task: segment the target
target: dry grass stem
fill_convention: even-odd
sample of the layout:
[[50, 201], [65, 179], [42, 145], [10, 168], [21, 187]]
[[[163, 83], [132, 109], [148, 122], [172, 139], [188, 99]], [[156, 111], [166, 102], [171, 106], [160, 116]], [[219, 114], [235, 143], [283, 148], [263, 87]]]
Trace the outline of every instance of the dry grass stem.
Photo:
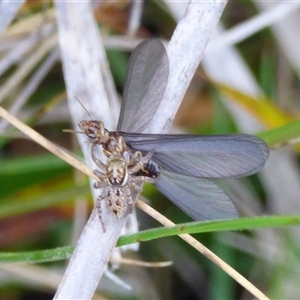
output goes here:
[[148, 262], [131, 259], [121, 257], [120, 259], [115, 258], [111, 259], [110, 258], [110, 262], [120, 264], [124, 264], [138, 266], [150, 268], [158, 268], [171, 266], [173, 263], [172, 261], [158, 262]]
[[5, 119], [10, 123], [21, 131], [28, 136], [37, 143], [57, 156], [88, 176], [93, 178], [97, 180], [96, 174], [94, 175], [92, 170], [86, 166], [86, 165], [79, 161], [74, 157], [63, 150], [45, 138], [37, 132], [9, 113], [4, 108], [0, 106], [0, 116]]
[[36, 50], [22, 65], [14, 74], [10, 76], [6, 83], [2, 87], [0, 90], [0, 103], [4, 100], [15, 87], [17, 85], [29, 74], [36, 65], [46, 54], [48, 52], [57, 44], [57, 36], [55, 33], [54, 35], [50, 37], [41, 44]]
[[[210, 260], [217, 265], [236, 281], [238, 282], [253, 295], [259, 299], [270, 299], [265, 295], [244, 277], [229, 265], [211, 251], [198, 241], [189, 234], [183, 234], [178, 236]], [[152, 208], [144, 202], [139, 199], [136, 203], [137, 206], [149, 215], [159, 222], [165, 226], [172, 226], [176, 225], [164, 216]]]

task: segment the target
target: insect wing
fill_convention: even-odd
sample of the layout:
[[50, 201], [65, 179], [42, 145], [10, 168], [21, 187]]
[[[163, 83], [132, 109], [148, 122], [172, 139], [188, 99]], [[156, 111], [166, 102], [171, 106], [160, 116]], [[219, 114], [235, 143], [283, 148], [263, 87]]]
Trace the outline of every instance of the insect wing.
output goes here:
[[238, 214], [234, 205], [229, 196], [222, 191], [218, 186], [211, 181], [206, 179], [191, 177], [173, 173], [162, 171], [160, 175], [155, 179], [154, 183], [157, 188], [177, 206], [195, 220], [209, 220], [224, 219], [237, 218]]
[[169, 171], [190, 176], [209, 178], [231, 178], [252, 175], [264, 166], [269, 154], [268, 146], [260, 139], [251, 135], [244, 134], [226, 135], [203, 136], [195, 135], [172, 135], [144, 134], [140, 135], [127, 133], [122, 133], [126, 143], [135, 150], [145, 153], [153, 151], [152, 159], [167, 171]]
[[123, 95], [123, 102], [121, 108], [117, 130], [120, 130], [128, 132], [143, 132], [152, 119], [158, 108], [160, 101], [164, 94], [168, 78], [169, 68], [169, 64], [166, 51], [162, 43], [158, 40], [154, 39], [150, 39], [143, 42], [136, 47], [130, 58]]

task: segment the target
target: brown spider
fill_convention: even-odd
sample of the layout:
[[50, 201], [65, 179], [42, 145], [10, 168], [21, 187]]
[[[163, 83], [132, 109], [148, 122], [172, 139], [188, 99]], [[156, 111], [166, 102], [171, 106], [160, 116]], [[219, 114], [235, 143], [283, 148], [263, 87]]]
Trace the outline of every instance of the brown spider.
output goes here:
[[104, 188], [101, 194], [97, 199], [96, 207], [98, 212], [98, 215], [104, 231], [105, 231], [105, 226], [102, 217], [101, 203], [104, 200], [109, 211], [116, 217], [121, 217], [124, 213], [128, 206], [131, 211], [135, 201], [132, 195], [132, 190], [138, 193], [142, 190], [140, 186], [144, 181], [153, 182], [153, 179], [143, 176], [136, 176], [134, 174], [140, 171], [147, 172], [143, 167], [150, 159], [153, 153], [149, 152], [147, 155], [143, 156], [141, 152], [137, 151], [133, 153], [128, 149], [122, 137], [118, 137], [114, 139], [111, 137], [110, 144], [110, 148], [102, 150], [108, 159], [105, 165], [97, 156], [97, 144], [93, 142], [91, 152], [92, 158], [98, 167], [99, 169], [94, 170], [94, 174], [100, 179], [94, 184], [94, 188]]

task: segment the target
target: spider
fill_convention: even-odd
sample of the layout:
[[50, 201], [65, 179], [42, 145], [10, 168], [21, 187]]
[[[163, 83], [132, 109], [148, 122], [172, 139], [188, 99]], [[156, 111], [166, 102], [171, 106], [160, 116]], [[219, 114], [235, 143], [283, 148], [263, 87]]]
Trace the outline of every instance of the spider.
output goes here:
[[[92, 144], [91, 152], [92, 158], [98, 167], [98, 169], [94, 170], [94, 174], [98, 177], [98, 181], [94, 183], [94, 188], [104, 188], [100, 196], [98, 196], [96, 206], [99, 218], [105, 232], [105, 226], [102, 217], [102, 210], [101, 205], [102, 201], [105, 201], [107, 208], [115, 217], [120, 218], [124, 213], [128, 206], [131, 211], [134, 204], [136, 196], [133, 199], [132, 190], [138, 193], [142, 190], [141, 185], [144, 181], [153, 182], [153, 179], [142, 175], [147, 174], [147, 170], [143, 167], [148, 163], [152, 156], [151, 152], [144, 156], [138, 151], [133, 153], [128, 149], [124, 139], [120, 136], [116, 137], [109, 137], [109, 142], [103, 151], [107, 158], [107, 162], [105, 165], [97, 156], [97, 143]], [[138, 173], [140, 175], [134, 175]]]

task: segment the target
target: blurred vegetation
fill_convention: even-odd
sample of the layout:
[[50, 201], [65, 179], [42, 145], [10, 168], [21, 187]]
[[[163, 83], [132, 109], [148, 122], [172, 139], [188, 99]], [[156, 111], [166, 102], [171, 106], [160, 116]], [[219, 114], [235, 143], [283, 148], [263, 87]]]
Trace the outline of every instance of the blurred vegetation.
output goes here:
[[[40, 147], [0, 120], [0, 184], [0, 262], [11, 262], [7, 255], [20, 252], [19, 261], [52, 262], [37, 265], [56, 274], [58, 269], [63, 270], [66, 262], [60, 260], [70, 257], [72, 248], [58, 248], [73, 245], [81, 232], [80, 220], [86, 220], [93, 206], [90, 194], [88, 180], [69, 166]], [[270, 31], [265, 29], [242, 42], [237, 47], [246, 63], [251, 69], [266, 97], [259, 103], [248, 95], [208, 78], [200, 66], [188, 91], [176, 118], [175, 125], [187, 131], [202, 134], [217, 134], [237, 132], [237, 127], [223, 100], [230, 94], [231, 101], [243, 107], [259, 121], [265, 129], [260, 135], [272, 146], [281, 147], [299, 136], [297, 93], [299, 79], [289, 66], [284, 66], [289, 70], [292, 89], [285, 104], [278, 103], [280, 71], [277, 67], [280, 54], [280, 47]], [[141, 269], [135, 266], [123, 266], [116, 273], [122, 278], [136, 278], [141, 286], [155, 290], [160, 299], [249, 299], [249, 295], [227, 275], [204, 257], [175, 236], [142, 243], [138, 253], [127, 253], [123, 256], [149, 261], [174, 260], [174, 265], [166, 269]], [[298, 289], [297, 283], [299, 276], [299, 244], [293, 237], [293, 233], [277, 229], [272, 232], [265, 230], [259, 231], [205, 233], [194, 236], [234, 267], [263, 291], [274, 298], [286, 295], [280, 280], [287, 278], [294, 291]], [[74, 153], [79, 154], [79, 148], [73, 135], [62, 131], [73, 127], [68, 111], [61, 63], [57, 59], [42, 80], [26, 99], [16, 115], [47, 138]], [[8, 45], [12, 41], [17, 45], [35, 34], [39, 34], [46, 23], [51, 27], [56, 21], [48, 11], [53, 10], [52, 4], [45, 6], [43, 2], [27, 1], [18, 13], [14, 21], [0, 39], [2, 46], [0, 50], [0, 62], [5, 60], [14, 48]], [[20, 272], [4, 268], [7, 264], [1, 264], [0, 269], [0, 299], [51, 299], [56, 287], [37, 281], [41, 269], [33, 270], [28, 269], [28, 274], [35, 274], [35, 279], [26, 280], [26, 276]], [[170, 38], [176, 24], [172, 17], [158, 2], [146, 1], [142, 22], [138, 35], [142, 38], [155, 36]], [[95, 13], [101, 31], [107, 36], [125, 34], [124, 27], [128, 22], [131, 1], [107, 2], [98, 7]], [[166, 199], [152, 186], [145, 184], [143, 195], [150, 199], [153, 207], [178, 224], [191, 220]], [[221, 18], [228, 28], [259, 14], [250, 0], [247, 4], [231, 1]], [[122, 93], [129, 53], [111, 48], [107, 53], [117, 89]], [[18, 98], [49, 54], [49, 51], [28, 72], [1, 101], [2, 106], [9, 109]], [[273, 260], [256, 250], [269, 246], [258, 244], [256, 238], [264, 234], [275, 235], [284, 246], [284, 251], [273, 256], [277, 260]], [[265, 209], [262, 213], [267, 215], [273, 213], [266, 205], [266, 189], [256, 174], [241, 181], [260, 201], [259, 205]], [[34, 47], [0, 75], [0, 96], [9, 80], [26, 62], [28, 58], [43, 41], [43, 34]], [[144, 294], [123, 292], [123, 288], [105, 281], [100, 288], [108, 299], [143, 299]], [[142, 212], [138, 212], [141, 230], [157, 227], [157, 223]], [[22, 26], [21, 31], [14, 33], [12, 29], [21, 22], [32, 22], [32, 17], [37, 17], [39, 26]], [[295, 154], [299, 149], [294, 145]], [[284, 226], [277, 221], [277, 226]]]

